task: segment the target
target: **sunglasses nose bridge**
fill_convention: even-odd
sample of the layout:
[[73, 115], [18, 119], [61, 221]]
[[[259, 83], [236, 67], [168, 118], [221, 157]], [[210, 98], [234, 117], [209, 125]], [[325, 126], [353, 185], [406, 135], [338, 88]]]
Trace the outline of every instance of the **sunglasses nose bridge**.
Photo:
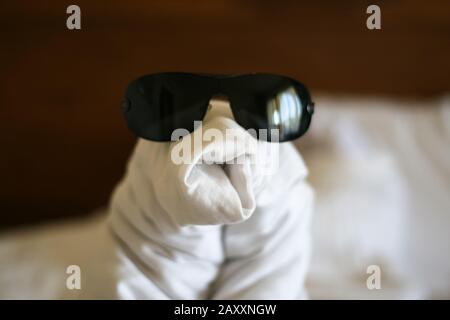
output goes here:
[[212, 117], [223, 116], [234, 120], [234, 116], [232, 111], [231, 108], [230, 103], [226, 96], [222, 96], [215, 95], [210, 99], [207, 111], [204, 120], [208, 120]]

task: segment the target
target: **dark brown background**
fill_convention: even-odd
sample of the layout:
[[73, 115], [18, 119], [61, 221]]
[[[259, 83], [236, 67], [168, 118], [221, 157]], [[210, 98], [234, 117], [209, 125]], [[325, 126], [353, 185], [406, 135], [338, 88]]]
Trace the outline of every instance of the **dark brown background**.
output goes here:
[[[313, 92], [423, 96], [435, 95], [450, 89], [450, 1], [252, 1], [248, 0], [214, 1], [122, 1], [3, 1], [0, 5], [0, 143], [1, 147], [0, 170], [0, 228], [81, 214], [89, 214], [90, 210], [107, 203], [111, 190], [123, 173], [124, 165], [135, 139], [126, 129], [119, 111], [119, 101], [129, 80], [145, 73], [161, 71], [234, 72], [260, 71], [279, 73], [294, 76], [309, 86]], [[365, 28], [366, 9], [369, 4], [379, 4], [382, 11], [382, 31], [370, 31]], [[66, 7], [72, 3], [79, 4], [82, 12], [82, 31], [66, 30]]]

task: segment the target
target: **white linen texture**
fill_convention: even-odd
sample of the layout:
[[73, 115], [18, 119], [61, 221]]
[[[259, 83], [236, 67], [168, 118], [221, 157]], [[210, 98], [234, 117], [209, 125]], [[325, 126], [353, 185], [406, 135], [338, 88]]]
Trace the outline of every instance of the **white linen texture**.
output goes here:
[[[310, 253], [310, 235], [309, 230], [314, 194], [306, 180], [307, 168], [292, 143], [273, 144], [256, 140], [233, 120], [228, 104], [217, 101], [208, 112], [201, 128], [203, 132], [212, 128], [224, 134], [222, 142], [216, 140], [202, 141], [202, 149], [192, 148], [192, 162], [175, 164], [170, 157], [175, 147], [188, 146], [194, 137], [193, 133], [183, 137], [182, 141], [162, 143], [139, 139], [129, 160], [124, 176], [113, 192], [108, 208], [91, 217], [3, 234], [0, 243], [0, 258], [2, 262], [0, 277], [0, 298], [39, 299], [293, 299], [306, 297], [304, 284]], [[81, 290], [69, 290], [65, 285], [71, 275], [65, 272], [70, 265], [79, 266], [81, 271]], [[260, 151], [278, 149], [279, 162], [273, 167], [273, 160]], [[230, 142], [225, 133], [230, 128], [237, 133]]]
[[[163, 143], [140, 140], [130, 160], [126, 175], [114, 193], [111, 204], [111, 219], [112, 229], [123, 245], [128, 258], [135, 259], [146, 279], [156, 286], [142, 286], [147, 289], [141, 297], [188, 299], [216, 298], [221, 299], [294, 299], [302, 296], [303, 284], [309, 259], [309, 226], [313, 197], [312, 190], [305, 181], [307, 169], [294, 147], [288, 143], [277, 145], [279, 160], [278, 171], [272, 168], [264, 157], [255, 158], [262, 147], [276, 147], [268, 142], [258, 142], [219, 109], [212, 108], [202, 128], [205, 133], [210, 127], [223, 133], [224, 140], [202, 141], [202, 148], [193, 151], [192, 163], [175, 164], [171, 158], [173, 148], [180, 144], [194, 145], [194, 134], [186, 136], [179, 142]], [[123, 292], [142, 292], [124, 278], [120, 284]], [[236, 139], [228, 141], [227, 130], [234, 130]], [[213, 162], [208, 164], [201, 163], [206, 157]], [[249, 147], [247, 141], [254, 141], [253, 147]]]

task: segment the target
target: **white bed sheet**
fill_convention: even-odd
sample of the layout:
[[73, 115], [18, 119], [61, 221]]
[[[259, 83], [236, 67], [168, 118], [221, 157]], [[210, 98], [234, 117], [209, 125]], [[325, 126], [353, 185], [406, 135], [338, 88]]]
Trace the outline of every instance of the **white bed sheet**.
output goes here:
[[[450, 298], [450, 163], [450, 97], [426, 101], [405, 101], [375, 98], [322, 97], [319, 101], [311, 134], [298, 144], [310, 170], [310, 180], [316, 191], [316, 206], [314, 222], [313, 256], [308, 284], [312, 298]], [[366, 285], [367, 269], [371, 265], [378, 265], [381, 269], [381, 290], [368, 290]]]

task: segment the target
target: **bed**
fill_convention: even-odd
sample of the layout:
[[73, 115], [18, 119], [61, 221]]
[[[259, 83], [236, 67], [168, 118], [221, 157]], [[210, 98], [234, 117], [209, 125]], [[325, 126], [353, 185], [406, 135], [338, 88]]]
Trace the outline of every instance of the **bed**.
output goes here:
[[[379, 97], [332, 96], [321, 95], [317, 99], [317, 108], [311, 132], [296, 144], [310, 171], [309, 179], [316, 192], [316, 204], [312, 228], [313, 253], [306, 285], [311, 299], [415, 299], [450, 298], [450, 232], [450, 96], [426, 100], [403, 100]], [[75, 263], [81, 266], [95, 257], [89, 245], [96, 242], [96, 230], [103, 220], [107, 210], [100, 209], [86, 217], [35, 227], [28, 227], [0, 234], [0, 298], [40, 299], [45, 298], [77, 298], [76, 294], [65, 289], [66, 267]], [[374, 267], [380, 270], [380, 288], [369, 288], [368, 280]]]

